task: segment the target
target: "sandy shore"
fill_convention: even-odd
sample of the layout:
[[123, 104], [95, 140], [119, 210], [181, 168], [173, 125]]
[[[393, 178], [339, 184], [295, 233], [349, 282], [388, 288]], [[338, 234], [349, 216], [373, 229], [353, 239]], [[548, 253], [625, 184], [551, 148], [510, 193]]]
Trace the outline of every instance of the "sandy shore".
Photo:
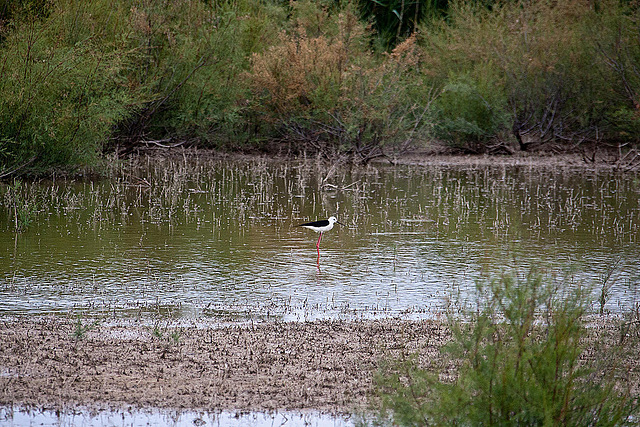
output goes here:
[[48, 318], [37, 320], [16, 320], [0, 322], [0, 404], [42, 408], [78, 406], [93, 408], [137, 408], [146, 407], [215, 410], [315, 410], [338, 413], [364, 407], [373, 384], [373, 376], [382, 361], [406, 353], [420, 352], [425, 362], [438, 359], [438, 347], [447, 339], [448, 333], [442, 325], [431, 321], [407, 322], [392, 320], [344, 322], [340, 321], [320, 321], [308, 323], [271, 323], [213, 328], [171, 328], [154, 331], [152, 327], [96, 325], [80, 339], [73, 336], [75, 326], [72, 321]]

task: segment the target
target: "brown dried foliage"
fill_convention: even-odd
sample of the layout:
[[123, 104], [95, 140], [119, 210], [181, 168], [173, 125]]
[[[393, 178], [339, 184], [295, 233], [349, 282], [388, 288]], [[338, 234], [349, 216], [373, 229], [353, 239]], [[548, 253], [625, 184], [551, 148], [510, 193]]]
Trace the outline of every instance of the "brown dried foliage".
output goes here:
[[[248, 76], [253, 90], [262, 95], [268, 110], [280, 117], [314, 108], [330, 106], [332, 102], [337, 102], [344, 87], [349, 72], [364, 52], [360, 49], [364, 40], [365, 30], [353, 13], [346, 12], [339, 15], [337, 22], [337, 31], [334, 35], [329, 31], [319, 34], [319, 25], [314, 25], [307, 20], [298, 19], [293, 33], [282, 32], [279, 39], [281, 41], [263, 54], [253, 54], [251, 71]], [[324, 22], [329, 18], [325, 16], [314, 21]]]
[[347, 57], [344, 46], [341, 42], [331, 43], [323, 36], [308, 39], [307, 35], [289, 36], [281, 34], [281, 44], [271, 48], [264, 54], [253, 54], [251, 81], [254, 91], [266, 93], [269, 106], [279, 114], [285, 114], [309, 105], [309, 95], [317, 89], [322, 88], [328, 89], [329, 85], [340, 85]]

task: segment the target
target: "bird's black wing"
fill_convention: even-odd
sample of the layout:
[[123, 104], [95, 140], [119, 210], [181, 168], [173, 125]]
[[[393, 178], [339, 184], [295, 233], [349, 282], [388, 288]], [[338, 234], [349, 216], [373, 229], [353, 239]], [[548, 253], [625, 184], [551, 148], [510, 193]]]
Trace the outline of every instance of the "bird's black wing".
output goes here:
[[329, 221], [327, 220], [320, 220], [318, 221], [310, 222], [302, 224], [297, 225], [299, 226], [303, 226], [320, 227], [324, 227], [329, 225]]

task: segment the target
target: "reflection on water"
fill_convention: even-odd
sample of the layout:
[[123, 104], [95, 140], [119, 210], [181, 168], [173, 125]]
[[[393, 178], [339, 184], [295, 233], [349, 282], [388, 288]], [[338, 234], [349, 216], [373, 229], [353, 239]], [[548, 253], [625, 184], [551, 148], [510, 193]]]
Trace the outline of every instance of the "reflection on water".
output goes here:
[[72, 426], [98, 426], [102, 427], [115, 426], [166, 426], [175, 427], [186, 426], [264, 427], [280, 426], [295, 427], [349, 427], [354, 425], [353, 421], [347, 417], [335, 416], [313, 412], [303, 413], [287, 412], [265, 413], [260, 412], [238, 413], [225, 411], [221, 412], [177, 411], [156, 410], [138, 411], [83, 411], [75, 409], [66, 411], [41, 410], [26, 410], [0, 406], [0, 424], [4, 426], [23, 426], [30, 425], [63, 427]]
[[[512, 266], [537, 266], [572, 283], [600, 284], [614, 265], [608, 310], [635, 303], [640, 279], [640, 180], [637, 176], [563, 168], [452, 166], [381, 166], [357, 169], [323, 167], [311, 162], [196, 160], [148, 160], [143, 164], [124, 167], [118, 178], [100, 181], [60, 181], [15, 185], [0, 184], [2, 203], [0, 214], [0, 314], [56, 313], [124, 317], [147, 316], [193, 317], [208, 316], [225, 320], [276, 317], [295, 321], [322, 317], [427, 316], [436, 314], [447, 295], [472, 288], [478, 279]], [[316, 233], [294, 225], [334, 215], [347, 227], [338, 225], [322, 239], [320, 261], [316, 266]], [[17, 215], [33, 205], [32, 221], [21, 234], [15, 232]]]

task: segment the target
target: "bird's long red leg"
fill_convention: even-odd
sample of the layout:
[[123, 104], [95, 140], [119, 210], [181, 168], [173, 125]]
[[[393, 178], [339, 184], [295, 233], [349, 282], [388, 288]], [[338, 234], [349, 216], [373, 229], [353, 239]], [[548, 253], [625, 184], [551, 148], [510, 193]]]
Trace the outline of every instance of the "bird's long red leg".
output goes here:
[[319, 248], [320, 242], [322, 238], [323, 233], [321, 231], [319, 237], [316, 247], [317, 247], [317, 261], [319, 267], [320, 250]]

